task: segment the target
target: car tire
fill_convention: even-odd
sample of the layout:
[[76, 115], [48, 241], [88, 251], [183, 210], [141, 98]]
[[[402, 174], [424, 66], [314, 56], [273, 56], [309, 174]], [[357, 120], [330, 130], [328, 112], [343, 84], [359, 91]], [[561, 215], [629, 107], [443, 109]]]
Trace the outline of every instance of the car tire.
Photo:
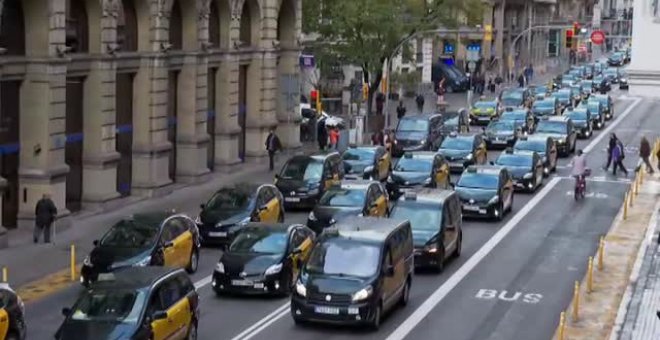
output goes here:
[[408, 278], [405, 284], [399, 301], [399, 305], [402, 307], [404, 307], [408, 304], [409, 300], [410, 288], [410, 278]]
[[460, 231], [458, 236], [456, 248], [453, 256], [457, 258], [460, 257], [462, 249], [462, 231]]
[[447, 86], [446, 87], [446, 91], [447, 93], [451, 93], [455, 92], [453, 86], [449, 85]]
[[373, 331], [377, 331], [380, 327], [381, 316], [382, 312], [382, 305], [383, 304], [379, 303], [374, 312], [374, 314], [373, 319], [369, 322], [369, 326]]
[[500, 220], [501, 222], [503, 218], [504, 210], [503, 204], [504, 203], [500, 202], [497, 208], [497, 216], [495, 216], [495, 220], [499, 222]]
[[292, 317], [295, 325], [301, 327], [305, 325], [307, 325], [306, 324], [305, 320], [303, 320], [293, 315], [293, 313], [292, 312]]
[[435, 268], [435, 272], [439, 274], [443, 272], [444, 270], [445, 257], [445, 253], [444, 246], [437, 249], [439, 250], [438, 255], [437, 264]]
[[514, 196], [516, 195], [512, 194], [509, 206], [506, 211], [509, 213], [511, 213], [513, 209], [514, 200]]
[[198, 268], [199, 262], [199, 250], [197, 249], [193, 249], [191, 253], [189, 261], [189, 265], [186, 267], [186, 271], [190, 274], [192, 274], [196, 272]]
[[188, 331], [188, 333], [186, 337], [186, 340], [197, 340], [197, 323], [193, 320]]

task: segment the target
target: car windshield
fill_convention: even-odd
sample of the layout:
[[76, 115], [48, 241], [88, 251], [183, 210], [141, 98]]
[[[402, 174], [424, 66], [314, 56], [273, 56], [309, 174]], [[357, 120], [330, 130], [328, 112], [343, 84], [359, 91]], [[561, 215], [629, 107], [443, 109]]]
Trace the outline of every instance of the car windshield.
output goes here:
[[462, 138], [450, 138], [452, 137], [444, 139], [442, 143], [440, 149], [455, 150], [472, 150], [473, 145], [474, 141], [472, 139]]
[[375, 275], [379, 267], [380, 261], [380, 246], [369, 244], [354, 240], [347, 239], [333, 238], [317, 244], [312, 251], [305, 267], [306, 272], [312, 274], [366, 278]]
[[504, 121], [524, 121], [526, 118], [526, 113], [520, 112], [507, 112], [501, 116], [501, 120]]
[[582, 84], [582, 88], [585, 89], [589, 89], [593, 88], [593, 82], [585, 82], [583, 83]]
[[574, 120], [586, 120], [587, 118], [587, 111], [585, 110], [575, 110], [571, 111], [567, 111], [564, 115]]
[[478, 109], [494, 109], [496, 106], [497, 105], [493, 102], [481, 102], [481, 101], [474, 104], [474, 107]]
[[514, 146], [514, 150], [523, 151], [533, 151], [541, 153], [545, 153], [546, 151], [546, 142], [536, 141], [524, 140], [520, 140], [516, 142]]
[[245, 229], [239, 232], [239, 233], [229, 247], [229, 252], [242, 253], [273, 254], [280, 254], [285, 252], [287, 244], [287, 233], [283, 232], [268, 230], [264, 228], [254, 228], [252, 229]]
[[83, 292], [74, 308], [70, 318], [77, 321], [86, 321], [117, 322], [132, 324], [137, 324], [146, 301], [147, 297], [147, 292], [143, 290], [88, 290]]
[[557, 92], [557, 97], [561, 99], [569, 99], [571, 95], [571, 94], [570, 90], [565, 90], [567, 91], [562, 90], [562, 91]]
[[349, 161], [374, 161], [375, 150], [373, 149], [357, 148], [353, 148], [345, 151], [342, 156], [343, 159]]
[[419, 118], [409, 118], [407, 119], [405, 118], [401, 120], [400, 119], [397, 131], [405, 131], [424, 132], [428, 132], [428, 120]]
[[430, 172], [432, 168], [432, 160], [423, 158], [412, 158], [403, 157], [399, 161], [393, 171], [406, 172]]
[[462, 174], [458, 182], [458, 186], [464, 188], [484, 189], [493, 190], [498, 188], [499, 180], [498, 174], [486, 173], [471, 173], [467, 172]]
[[515, 126], [513, 122], [511, 121], [499, 121], [490, 123], [486, 130], [488, 131], [493, 131], [491, 132], [502, 131], [511, 131], [515, 130]]
[[288, 161], [280, 175], [281, 179], [306, 180], [320, 180], [322, 176], [323, 170], [323, 162], [319, 160], [311, 159], [307, 159], [303, 160]]
[[589, 101], [587, 105], [588, 110], [593, 113], [595, 114], [599, 114], [600, 104], [598, 101]]
[[231, 210], [233, 211], [246, 209], [249, 205], [251, 196], [248, 190], [220, 189], [222, 190], [216, 192], [206, 204], [205, 208], [215, 211], [224, 210]]
[[496, 162], [497, 165], [505, 166], [526, 167], [531, 167], [532, 163], [532, 159], [529, 155], [507, 154], [502, 153], [498, 158]]
[[566, 123], [564, 122], [545, 121], [541, 121], [538, 125], [536, 131], [536, 132], [541, 133], [566, 134]]
[[523, 96], [523, 92], [519, 90], [508, 90], [510, 91], [506, 91], [502, 94], [502, 98], [503, 100], [510, 99], [514, 99], [520, 101], [522, 100]]
[[159, 231], [159, 225], [152, 225], [134, 220], [121, 220], [112, 227], [103, 237], [100, 242], [101, 246], [124, 248], [144, 248], [152, 245], [155, 241]]
[[366, 191], [362, 189], [330, 189], [324, 193], [319, 202], [319, 204], [323, 206], [344, 207], [359, 207], [363, 206], [366, 198]]
[[616, 76], [617, 74], [617, 70], [613, 69], [608, 69], [604, 71], [603, 74], [607, 76]]
[[540, 101], [536, 101], [533, 106], [535, 108], [543, 108], [541, 109], [553, 108], [555, 104], [555, 102], [551, 100], [544, 100]]
[[437, 205], [425, 204], [406, 204], [405, 202], [401, 202], [392, 209], [390, 216], [395, 219], [405, 220], [409, 220], [413, 230], [438, 230], [441, 223], [442, 213], [441, 207]]

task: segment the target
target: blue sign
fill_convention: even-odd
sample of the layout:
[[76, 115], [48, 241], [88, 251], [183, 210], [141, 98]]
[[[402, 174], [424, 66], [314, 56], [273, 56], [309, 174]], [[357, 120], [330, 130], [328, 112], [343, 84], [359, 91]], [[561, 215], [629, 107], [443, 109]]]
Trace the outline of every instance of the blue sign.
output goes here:
[[314, 68], [315, 66], [315, 57], [312, 55], [306, 55], [304, 54], [299, 57], [299, 59], [300, 67], [305, 68]]
[[467, 50], [470, 51], [474, 51], [478, 52], [481, 51], [481, 45], [479, 44], [470, 44], [467, 46]]
[[443, 54], [453, 54], [454, 52], [454, 45], [450, 43], [446, 42], [445, 41], [443, 48]]

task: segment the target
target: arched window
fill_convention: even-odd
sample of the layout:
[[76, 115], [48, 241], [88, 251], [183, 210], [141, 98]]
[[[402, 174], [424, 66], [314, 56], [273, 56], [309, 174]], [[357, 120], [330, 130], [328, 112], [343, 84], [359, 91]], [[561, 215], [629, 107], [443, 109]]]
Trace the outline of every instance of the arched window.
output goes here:
[[215, 47], [220, 47], [220, 31], [219, 12], [215, 1], [210, 2], [209, 28], [209, 42]]
[[88, 21], [85, 4], [84, 0], [67, 0], [66, 5], [66, 45], [72, 48], [72, 53], [83, 53], [88, 52]]
[[170, 17], [169, 34], [169, 43], [172, 44], [172, 50], [181, 50], [182, 48], [183, 37], [182, 34], [182, 16], [180, 4], [179, 0], [175, 0], [172, 6]]
[[296, 21], [295, 14], [295, 9], [291, 0], [283, 0], [281, 7], [279, 11], [278, 19], [277, 34], [276, 39], [281, 43], [283, 47], [288, 47], [292, 46], [295, 39], [295, 25]]
[[239, 38], [243, 46], [250, 46], [254, 44], [256, 39], [252, 39], [255, 37], [254, 31], [253, 22], [259, 19], [255, 17], [256, 11], [255, 7], [257, 6], [250, 0], [245, 0], [241, 14]]
[[2, 15], [0, 29], [0, 47], [6, 49], [5, 55], [25, 55], [25, 29], [23, 12], [21, 4], [21, 1], [5, 1], [2, 11]]
[[137, 14], [132, 0], [122, 0], [122, 6], [123, 10], [119, 12], [119, 15], [117, 19], [117, 42], [122, 51], [136, 51], [138, 47], [138, 35]]

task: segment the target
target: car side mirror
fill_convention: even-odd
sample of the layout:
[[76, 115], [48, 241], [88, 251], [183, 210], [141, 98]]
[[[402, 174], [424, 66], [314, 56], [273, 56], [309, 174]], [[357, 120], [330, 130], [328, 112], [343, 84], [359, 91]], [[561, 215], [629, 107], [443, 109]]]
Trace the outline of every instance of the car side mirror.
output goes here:
[[298, 255], [302, 254], [302, 249], [299, 248], [301, 247], [297, 247], [295, 248], [291, 251], [291, 255]]
[[155, 320], [162, 320], [167, 318], [167, 312], [165, 311], [157, 311], [152, 315], [152, 319]]
[[394, 271], [394, 267], [390, 265], [385, 268], [384, 273], [386, 276], [390, 277], [394, 276], [395, 272]]
[[62, 308], [61, 312], [63, 316], [68, 317], [71, 313], [72, 312], [71, 308], [67, 307], [63, 307], [65, 308]]
[[280, 175], [279, 174], [275, 174], [274, 177], [276, 179], [280, 179]]
[[163, 245], [164, 250], [166, 248], [168, 248], [175, 246], [173, 245], [175, 244], [171, 241], [168, 242]]
[[94, 246], [99, 246], [100, 243], [99, 240], [94, 240], [93, 243]]

